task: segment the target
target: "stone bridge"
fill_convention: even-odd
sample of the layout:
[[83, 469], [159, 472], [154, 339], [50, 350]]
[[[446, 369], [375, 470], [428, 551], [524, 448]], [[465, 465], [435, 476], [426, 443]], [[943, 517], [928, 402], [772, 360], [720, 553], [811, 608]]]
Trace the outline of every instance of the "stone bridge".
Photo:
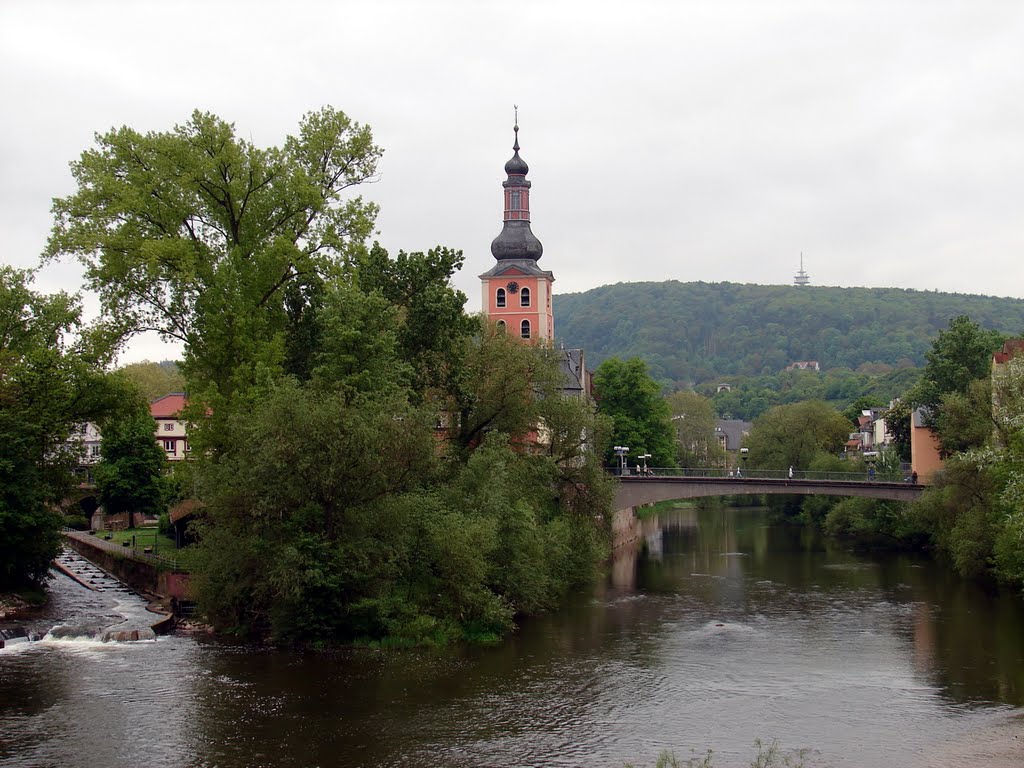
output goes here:
[[839, 478], [822, 473], [823, 477], [806, 476], [797, 478], [756, 476], [752, 477], [708, 476], [620, 476], [614, 507], [619, 510], [667, 500], [745, 494], [826, 495], [912, 501], [918, 498], [926, 486], [904, 482], [874, 481], [858, 476]]

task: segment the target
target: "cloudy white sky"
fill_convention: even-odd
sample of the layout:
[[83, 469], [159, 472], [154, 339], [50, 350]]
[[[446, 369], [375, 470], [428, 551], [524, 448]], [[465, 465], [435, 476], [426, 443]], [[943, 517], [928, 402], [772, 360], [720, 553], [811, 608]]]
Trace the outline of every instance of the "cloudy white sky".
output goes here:
[[[282, 1], [0, 0], [0, 230], [4, 263], [34, 266], [50, 228], [50, 200], [73, 191], [67, 164], [92, 144], [94, 134], [125, 123], [143, 131], [169, 129], [199, 107], [234, 122], [239, 133], [261, 145], [278, 145], [306, 112], [328, 104], [371, 126], [384, 152], [380, 181], [363, 192], [380, 204], [379, 239], [390, 250], [422, 250], [441, 243], [464, 250], [467, 264], [455, 282], [478, 310], [478, 276], [493, 264], [488, 245], [500, 229], [502, 166], [511, 153], [512, 104], [519, 104], [522, 155], [531, 166], [533, 229], [546, 248], [541, 265], [555, 273], [557, 292], [575, 292], [619, 281], [659, 280], [791, 283], [802, 251], [813, 285], [897, 286], [1024, 298], [1024, 3], [1013, 0], [926, 1], [638, 0], [614, 3], [585, 0]], [[45, 268], [36, 284], [39, 290], [79, 289], [80, 272], [73, 264]], [[125, 359], [164, 356], [151, 341], [135, 344]]]

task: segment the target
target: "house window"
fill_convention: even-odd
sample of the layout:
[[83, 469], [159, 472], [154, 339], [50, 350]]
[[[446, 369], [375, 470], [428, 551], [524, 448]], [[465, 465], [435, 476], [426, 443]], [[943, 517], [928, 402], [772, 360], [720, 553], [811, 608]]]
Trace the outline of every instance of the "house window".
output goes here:
[[91, 445], [89, 453], [90, 457], [95, 458], [100, 457], [101, 448], [99, 445]]
[[171, 422], [165, 422], [163, 426], [164, 431], [173, 431], [174, 429], [174, 424]]
[[174, 440], [163, 440], [165, 451], [169, 453], [174, 453], [175, 449], [176, 441]]
[[506, 307], [506, 292], [504, 288], [498, 288], [496, 296], [496, 306], [500, 308]]
[[506, 329], [506, 324], [504, 320], [500, 320], [496, 323], [498, 332], [503, 334], [506, 333], [507, 327]]
[[530, 324], [529, 320], [523, 320], [521, 324], [521, 337], [524, 339], [529, 339], [531, 334]]
[[185, 452], [190, 452], [191, 448], [190, 444], [187, 439], [184, 444], [184, 448]]
[[531, 303], [530, 289], [525, 287], [520, 290], [520, 302], [522, 307], [529, 307]]

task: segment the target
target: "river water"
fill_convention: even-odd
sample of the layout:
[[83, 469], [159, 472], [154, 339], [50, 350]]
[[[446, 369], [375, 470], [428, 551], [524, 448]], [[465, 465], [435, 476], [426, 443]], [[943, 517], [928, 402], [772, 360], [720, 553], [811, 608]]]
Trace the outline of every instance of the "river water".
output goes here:
[[[103, 642], [66, 631], [0, 649], [0, 766], [349, 766], [652, 766], [659, 752], [670, 749], [683, 759], [714, 749], [713, 766], [748, 766], [755, 755], [754, 740], [777, 741], [783, 750], [807, 749], [807, 765], [867, 768], [898, 766], [1024, 766], [1024, 603], [1015, 596], [988, 593], [923, 560], [861, 556], [768, 522], [762, 509], [715, 510], [680, 509], [648, 524], [642, 548], [620, 554], [608, 585], [573, 600], [564, 610], [526, 623], [499, 647], [417, 652], [354, 651], [294, 653], [232, 646], [180, 635], [146, 642]], [[141, 600], [115, 591], [91, 592], [62, 576], [52, 582], [53, 604], [33, 620], [41, 636], [52, 625], [87, 627], [94, 634], [138, 620]]]

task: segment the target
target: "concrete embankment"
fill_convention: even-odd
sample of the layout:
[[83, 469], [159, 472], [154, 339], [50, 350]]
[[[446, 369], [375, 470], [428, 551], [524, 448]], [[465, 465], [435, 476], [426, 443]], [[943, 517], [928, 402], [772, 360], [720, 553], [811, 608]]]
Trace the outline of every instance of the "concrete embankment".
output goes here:
[[[173, 601], [184, 601], [190, 599], [188, 573], [162, 568], [157, 564], [131, 557], [131, 553], [108, 549], [90, 535], [76, 532], [65, 532], [65, 542], [70, 548], [108, 574], [149, 599], [149, 610], [161, 616], [153, 625], [153, 630], [159, 634], [171, 630], [174, 619], [171, 607]], [[62, 572], [91, 589], [91, 585], [78, 578], [67, 569], [54, 563]]]

